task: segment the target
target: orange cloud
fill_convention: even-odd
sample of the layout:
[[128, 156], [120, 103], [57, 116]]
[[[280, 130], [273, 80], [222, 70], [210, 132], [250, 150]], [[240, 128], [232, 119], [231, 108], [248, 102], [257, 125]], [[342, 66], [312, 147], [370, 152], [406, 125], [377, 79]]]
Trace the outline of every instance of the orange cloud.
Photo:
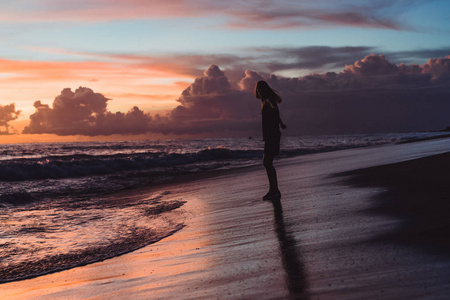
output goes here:
[[0, 59], [0, 73], [6, 73], [5, 80], [18, 80], [22, 81], [27, 80], [35, 80], [39, 79], [52, 80], [58, 80], [70, 78], [80, 79], [85, 78], [87, 73], [103, 71], [105, 72], [113, 70], [110, 64], [99, 62], [59, 62], [23, 61]]
[[30, 124], [24, 128], [23, 133], [30, 134], [53, 133], [59, 135], [74, 135], [78, 134], [90, 136], [100, 135], [123, 134], [142, 134], [149, 131], [149, 124], [152, 119], [150, 115], [145, 113], [135, 106], [126, 113], [117, 112], [113, 113], [107, 110], [107, 101], [110, 100], [103, 95], [88, 88], [80, 87], [73, 92], [68, 88], [63, 89], [60, 95], [55, 98], [52, 107], [39, 101], [35, 101], [34, 105], [36, 112], [30, 116]]
[[149, 59], [150, 63], [143, 63], [137, 59], [101, 61], [92, 62], [88, 61], [60, 61], [56, 62], [40, 61], [24, 61], [0, 59], [0, 101], [15, 102], [17, 107], [23, 111], [23, 115], [27, 116], [33, 112], [32, 103], [36, 100], [51, 100], [62, 87], [88, 85], [97, 90], [101, 90], [115, 98], [110, 108], [119, 111], [129, 108], [130, 100], [146, 110], [157, 109], [169, 109], [176, 106], [176, 98], [186, 86], [178, 83], [183, 80], [190, 81], [194, 75], [187, 75], [186, 67], [182, 66], [179, 71], [175, 63], [168, 64], [158, 63], [156, 59]]
[[100, 21], [145, 18], [160, 19], [178, 17], [193, 17], [206, 14], [207, 10], [204, 6], [200, 5], [193, 1], [183, 0], [160, 1], [148, 0], [135, 0], [131, 3], [126, 0], [78, 0], [75, 2], [71, 2], [55, 0], [44, 0], [39, 2], [39, 6], [33, 5], [31, 1], [20, 1], [26, 3], [19, 6], [11, 5], [4, 9], [0, 13], [0, 21], [15, 22], [34, 22], [57, 21]]

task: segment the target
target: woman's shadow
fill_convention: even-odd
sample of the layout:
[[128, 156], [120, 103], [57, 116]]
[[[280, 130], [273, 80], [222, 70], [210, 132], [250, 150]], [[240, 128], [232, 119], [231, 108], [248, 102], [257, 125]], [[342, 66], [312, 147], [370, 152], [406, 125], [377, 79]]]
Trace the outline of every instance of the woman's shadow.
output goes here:
[[274, 207], [275, 225], [275, 230], [279, 243], [282, 262], [286, 275], [286, 282], [290, 295], [296, 299], [309, 299], [307, 291], [308, 287], [306, 277], [305, 267], [301, 256], [297, 251], [296, 242], [291, 233], [286, 231], [286, 226], [284, 220], [282, 205], [280, 199], [271, 201]]

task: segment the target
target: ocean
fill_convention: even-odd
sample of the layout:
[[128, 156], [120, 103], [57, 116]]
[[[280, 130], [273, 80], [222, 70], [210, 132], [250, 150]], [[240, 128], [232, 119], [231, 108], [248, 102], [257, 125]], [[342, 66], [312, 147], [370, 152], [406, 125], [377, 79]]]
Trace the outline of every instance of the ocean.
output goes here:
[[[173, 195], [162, 187], [183, 175], [216, 170], [230, 169], [261, 164], [264, 143], [258, 138], [222, 138], [215, 139], [102, 142], [43, 143], [35, 144], [0, 144], [0, 251], [0, 282], [24, 279], [102, 260], [129, 252], [163, 239], [184, 227], [181, 209], [185, 201], [181, 195]], [[300, 155], [385, 144], [406, 142], [441, 135], [445, 133], [422, 133], [283, 137], [279, 159]], [[152, 188], [152, 193], [133, 193], [136, 189]]]

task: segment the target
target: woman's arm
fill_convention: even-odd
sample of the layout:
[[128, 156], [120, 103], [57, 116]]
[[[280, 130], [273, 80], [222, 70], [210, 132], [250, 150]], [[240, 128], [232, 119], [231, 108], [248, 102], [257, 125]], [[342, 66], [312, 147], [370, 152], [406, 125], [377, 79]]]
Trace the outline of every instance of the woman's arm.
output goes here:
[[281, 119], [279, 110], [278, 105], [275, 104], [275, 106], [273, 106], [274, 110], [275, 110], [278, 121], [278, 122], [280, 125], [282, 129], [286, 129], [287, 128], [286, 126]]

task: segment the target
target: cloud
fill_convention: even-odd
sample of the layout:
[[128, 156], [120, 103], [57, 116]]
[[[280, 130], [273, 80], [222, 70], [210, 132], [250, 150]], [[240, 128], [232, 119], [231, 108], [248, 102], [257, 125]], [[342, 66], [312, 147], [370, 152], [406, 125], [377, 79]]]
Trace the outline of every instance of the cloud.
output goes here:
[[411, 50], [405, 51], [385, 52], [386, 57], [393, 61], [400, 62], [407, 62], [412, 63], [423, 62], [427, 61], [431, 57], [444, 57], [450, 53], [450, 47], [443, 47], [441, 48], [431, 49], [427, 49]]
[[126, 0], [79, 0], [75, 2], [52, 0], [41, 0], [37, 6], [34, 0], [21, 0], [3, 7], [0, 16], [0, 21], [19, 22], [68, 21], [80, 21], [87, 22], [117, 20], [142, 19], [159, 19], [202, 16], [207, 13], [202, 5], [197, 4], [198, 1], [174, 0], [164, 2], [151, 0], [136, 0], [131, 3]]
[[369, 133], [378, 132], [388, 132], [434, 130], [445, 128], [448, 124], [448, 116], [450, 112], [450, 101], [449, 58], [430, 59], [428, 63], [421, 66], [415, 65], [396, 65], [387, 61], [383, 55], [376, 55], [372, 54], [344, 68], [343, 72], [312, 75], [298, 78], [268, 78], [268, 82], [283, 93], [285, 99], [283, 109], [285, 117], [294, 129], [295, 134]]
[[[227, 9], [229, 15], [233, 16], [235, 20], [227, 23], [228, 27], [243, 29], [260, 29], [273, 30], [305, 27], [305, 28], [345, 26], [389, 29], [394, 30], [402, 30], [409, 29], [407, 25], [403, 24], [396, 19], [395, 15], [391, 13], [387, 13], [390, 9], [394, 9], [394, 5], [386, 1], [378, 1], [377, 5], [373, 5], [373, 1], [354, 1], [352, 0], [340, 1], [338, 5], [332, 1], [285, 1], [252, 3], [253, 5], [248, 6], [244, 4], [239, 4], [235, 0]], [[407, 5], [402, 7], [407, 10]]]
[[[188, 74], [192, 76], [192, 71], [196, 74], [202, 74], [196, 69], [188, 68], [184, 67], [182, 63], [170, 63], [171, 56], [157, 56], [137, 57], [122, 55], [113, 55], [89, 53], [80, 53], [72, 52], [71, 55], [81, 55], [107, 59], [114, 58], [115, 61], [58, 61], [25, 61], [4, 59], [0, 58], [0, 72], [10, 76], [8, 78], [20, 80], [36, 80], [40, 79], [49, 80], [73, 79], [80, 80], [92, 81], [91, 74], [101, 77], [114, 77], [115, 72], [121, 72], [122, 76], [138, 76], [135, 74], [157, 77], [168, 77]], [[135, 71], [132, 68], [140, 69]], [[99, 79], [95, 78], [94, 81]]]
[[368, 76], [380, 76], [392, 74], [397, 74], [399, 69], [400, 68], [396, 65], [387, 61], [384, 55], [376, 55], [372, 54], [367, 56], [363, 59], [355, 62], [353, 65], [346, 66], [343, 73], [350, 73], [354, 75], [363, 77]]
[[[408, 65], [391, 63], [382, 55], [371, 54], [347, 66], [339, 73], [331, 72], [292, 78], [288, 78], [246, 70], [244, 77], [237, 82], [229, 82], [225, 72], [219, 73], [217, 66], [211, 66], [204, 76], [196, 79], [194, 83], [184, 91], [179, 100], [181, 105], [174, 109], [167, 121], [166, 133], [186, 133], [191, 132], [218, 133], [222, 130], [227, 129], [237, 135], [259, 134], [260, 128], [259, 102], [253, 98], [253, 90], [256, 82], [263, 79], [280, 92], [285, 101], [281, 105], [282, 115], [289, 127], [288, 134], [325, 134], [391, 132], [408, 131], [435, 130], [448, 127], [448, 116], [450, 112], [450, 69], [449, 64], [450, 58], [431, 59], [424, 65]], [[176, 120], [182, 120], [182, 125], [177, 127]]]
[[230, 0], [225, 2], [209, 0], [185, 0], [159, 1], [137, 0], [132, 2], [125, 0], [80, 0], [75, 3], [66, 1], [48, 0], [40, 1], [38, 6], [31, 0], [25, 0], [3, 6], [0, 15], [0, 21], [21, 22], [64, 21], [93, 22], [113, 20], [154, 19], [213, 17], [220, 26], [238, 29], [258, 29], [273, 30], [291, 28], [314, 28], [344, 26], [377, 28], [395, 30], [410, 29], [407, 25], [399, 21], [399, 15], [425, 1], [419, 0], [402, 1], [342, 0], [338, 2], [329, 0], [305, 0], [301, 1], [289, 0], [281, 0], [274, 2], [262, 0], [250, 1], [244, 1]]
[[[191, 75], [186, 70], [186, 65], [177, 70], [177, 63], [172, 63], [167, 70], [164, 65], [158, 64], [156, 57], [149, 63], [144, 60], [99, 59], [98, 61], [78, 61], [72, 57], [70, 59], [51, 62], [47, 61], [27, 61], [4, 59], [0, 59], [0, 89], [5, 98], [14, 99], [16, 106], [24, 111], [27, 116], [33, 111], [32, 100], [42, 99], [43, 103], [52, 104], [47, 102], [55, 97], [62, 88], [69, 87], [87, 86], [116, 100], [109, 103], [110, 110], [124, 111], [132, 107], [126, 103], [133, 103], [146, 111], [154, 107], [161, 109], [167, 109], [172, 107], [176, 104], [175, 100], [182, 90], [196, 77], [201, 75], [203, 70], [210, 64], [195, 69]], [[167, 95], [167, 97], [160, 97], [158, 102], [147, 101], [149, 97], [137, 97], [132, 95]], [[183, 85], [176, 82], [181, 81], [189, 82]]]
[[0, 130], [0, 135], [11, 134], [9, 130], [10, 127], [9, 122], [13, 121], [17, 119], [21, 112], [20, 110], [16, 110], [15, 108], [15, 104], [13, 103], [14, 104], [4, 105], [6, 106], [0, 105], [0, 127], [4, 127], [4, 130]]
[[288, 125], [288, 133], [293, 135], [304, 134], [328, 134], [390, 132], [436, 130], [447, 127], [450, 110], [450, 57], [431, 59], [424, 65], [393, 64], [382, 55], [371, 54], [348, 65], [339, 73], [333, 72], [290, 78], [247, 70], [239, 80], [232, 79], [216, 65], [211, 65], [182, 92], [178, 100], [180, 104], [166, 115], [150, 115], [135, 107], [127, 113], [112, 113], [107, 111], [107, 98], [87, 88], [80, 88], [73, 92], [66, 88], [55, 100], [52, 108], [38, 101], [35, 102], [36, 113], [32, 115], [30, 125], [24, 129], [24, 133], [53, 133], [61, 135], [74, 134], [92, 135], [157, 133], [170, 134], [191, 134], [205, 136], [243, 136], [260, 134], [260, 102], [254, 98], [253, 89], [257, 81], [265, 80], [274, 88], [280, 92], [284, 100], [281, 106], [282, 117]]
[[[232, 88], [225, 74], [216, 65], [211, 65], [204, 73], [202, 77], [197, 78], [191, 85], [184, 90], [178, 100], [180, 104], [165, 116], [156, 115], [152, 117], [135, 106], [125, 114], [120, 112], [113, 113], [107, 110], [108, 98], [85, 87], [81, 87], [74, 91], [68, 88], [64, 89], [55, 99], [51, 107], [37, 100], [34, 104], [36, 112], [30, 116], [30, 123], [22, 132], [26, 134], [32, 134], [51, 133], [59, 135], [85, 135], [90, 136], [101, 135], [124, 134], [128, 135], [148, 133], [148, 132], [170, 134], [209, 134], [241, 131], [246, 132], [254, 130], [259, 114], [258, 109], [259, 105], [249, 93]], [[250, 123], [253, 127], [247, 127]]]
[[[122, 66], [124, 65], [103, 62], [75, 61], [28, 61], [4, 59], [0, 58], [0, 76], [2, 79], [0, 82], [0, 88], [3, 90], [14, 89], [22, 89], [22, 93], [32, 89], [35, 91], [40, 89], [44, 90], [48, 90], [48, 82], [65, 82], [70, 81], [81, 82], [92, 82], [93, 77], [97, 78], [106, 79], [115, 78], [117, 73], [121, 71], [123, 80], [136, 76], [136, 72], [128, 71], [130, 66]], [[45, 89], [41, 88], [45, 85]]]
[[[34, 48], [34, 50], [53, 54], [58, 53], [75, 57], [95, 58], [99, 62], [93, 63], [89, 61], [71, 62], [28, 62], [5, 60], [0, 60], [0, 66], [3, 73], [17, 73], [21, 75], [17, 78], [22, 81], [24, 76], [28, 78], [59, 79], [57, 78], [91, 80], [91, 78], [81, 74], [93, 74], [103, 80], [119, 72], [128, 76], [133, 79], [140, 78], [144, 75], [148, 77], [168, 78], [175, 77], [199, 77], [208, 66], [215, 64], [227, 70], [227, 75], [236, 81], [240, 79], [235, 76], [242, 76], [246, 68], [265, 73], [282, 73], [286, 71], [292, 71], [289, 73], [319, 73], [331, 70], [336, 71], [341, 70], [343, 66], [353, 64], [356, 58], [361, 58], [380, 50], [376, 48], [367, 46], [349, 46], [341, 47], [319, 46], [306, 46], [304, 47], [256, 47], [239, 49], [239, 55], [227, 53], [223, 54], [196, 54], [192, 53], [180, 54], [150, 55], [141, 54], [81, 52], [67, 51], [62, 49]], [[387, 52], [385, 56], [394, 62], [425, 62], [430, 57], [441, 57], [450, 52], [450, 48], [442, 48], [440, 49], [427, 49], [392, 52]]]
[[[272, 73], [289, 70], [297, 70], [317, 71], [335, 69], [354, 62], [355, 57], [363, 57], [375, 50], [373, 47], [361, 46], [332, 47], [328, 46], [307, 46], [305, 47], [257, 47], [240, 49], [240, 54], [177, 54], [155, 55], [146, 55], [81, 52], [69, 51], [67, 55], [81, 56], [99, 59], [105, 62], [94, 67], [101, 69], [112, 70], [119, 64], [125, 68], [152, 71], [160, 76], [201, 76], [204, 69], [213, 64], [222, 66], [229, 70], [238, 70], [244, 72], [245, 68], [256, 69], [265, 72]], [[63, 49], [39, 49], [34, 50], [52, 53], [65, 53]], [[82, 63], [73, 66], [78, 69], [84, 67]], [[49, 65], [54, 68], [62, 68], [58, 65]]]
[[445, 58], [430, 59], [424, 66], [423, 64], [423, 72], [431, 74], [432, 78], [433, 79], [441, 81], [448, 81], [450, 78], [450, 56], [446, 56]]
[[261, 70], [272, 73], [289, 70], [320, 70], [342, 68], [345, 64], [349, 64], [354, 62], [355, 57], [363, 57], [371, 53], [375, 48], [362, 46], [356, 47], [340, 47], [318, 46], [306, 46], [308, 47], [288, 48], [260, 48], [248, 49], [254, 54], [246, 59], [249, 63]]
[[28, 134], [35, 134], [50, 133], [60, 135], [84, 135], [89, 136], [119, 134], [138, 134], [147, 132], [151, 117], [147, 114], [135, 107], [126, 113], [117, 112], [113, 113], [106, 110], [108, 98], [85, 87], [80, 87], [73, 92], [70, 88], [65, 88], [54, 100], [52, 107], [39, 101], [35, 101], [34, 105], [36, 112], [30, 116], [30, 124], [24, 128], [23, 133]]
[[230, 133], [234, 134], [240, 131], [244, 134], [255, 130], [259, 114], [258, 109], [259, 105], [251, 94], [234, 88], [230, 83], [224, 72], [219, 69], [217, 65], [211, 65], [204, 73], [202, 77], [197, 78], [189, 87], [184, 90], [178, 100], [182, 104], [174, 108], [166, 117], [160, 117], [155, 123], [152, 129], [157, 132], [179, 134], [219, 134]]

